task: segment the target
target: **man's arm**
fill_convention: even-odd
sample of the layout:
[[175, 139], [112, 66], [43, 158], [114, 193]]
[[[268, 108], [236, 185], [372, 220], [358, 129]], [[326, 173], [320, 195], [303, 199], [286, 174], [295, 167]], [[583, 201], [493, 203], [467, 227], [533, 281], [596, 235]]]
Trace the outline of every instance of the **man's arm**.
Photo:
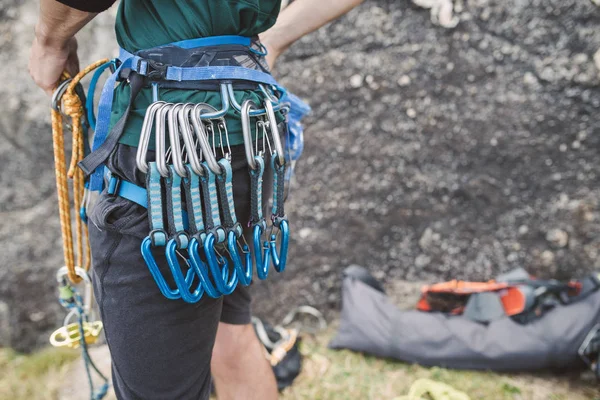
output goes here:
[[[66, 70], [73, 75], [79, 71], [79, 61], [77, 55], [77, 43], [74, 37], [77, 32], [97, 15], [97, 12], [81, 11], [89, 8], [90, 4], [99, 3], [95, 1], [79, 1], [79, 5], [84, 3], [84, 7], [78, 7], [73, 0], [59, 2], [55, 0], [40, 0], [40, 16], [35, 28], [35, 37], [31, 49], [28, 70], [35, 83], [50, 95], [59, 81], [61, 73]], [[62, 3], [70, 4], [81, 9], [73, 8]]]
[[272, 68], [275, 61], [290, 45], [303, 36], [316, 30], [326, 24], [346, 13], [364, 1], [365, 0], [296, 0], [283, 10], [280, 14], [274, 26], [260, 35], [261, 40], [269, 52], [266, 60]]

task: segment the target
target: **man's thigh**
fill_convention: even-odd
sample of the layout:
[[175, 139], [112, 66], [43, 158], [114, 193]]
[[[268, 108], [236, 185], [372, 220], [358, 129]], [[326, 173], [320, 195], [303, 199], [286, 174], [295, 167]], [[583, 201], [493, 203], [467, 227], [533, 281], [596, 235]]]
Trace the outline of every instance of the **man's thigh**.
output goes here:
[[[90, 238], [94, 263], [94, 287], [113, 363], [113, 382], [118, 399], [194, 399], [208, 399], [210, 391], [210, 361], [223, 300], [206, 297], [196, 304], [188, 304], [182, 301], [168, 300], [161, 294], [140, 253], [141, 240], [148, 232], [147, 211], [128, 200], [101, 195], [90, 217]], [[170, 275], [163, 251], [157, 250], [154, 255], [158, 265], [165, 277]]]

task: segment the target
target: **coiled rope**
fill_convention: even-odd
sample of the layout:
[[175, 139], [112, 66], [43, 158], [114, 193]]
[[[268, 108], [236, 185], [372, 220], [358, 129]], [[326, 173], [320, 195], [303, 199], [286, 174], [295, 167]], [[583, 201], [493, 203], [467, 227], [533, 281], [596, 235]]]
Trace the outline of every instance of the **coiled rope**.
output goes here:
[[[77, 163], [84, 158], [85, 148], [85, 140], [83, 122], [85, 111], [81, 98], [76, 92], [77, 87], [83, 77], [103, 64], [107, 63], [109, 59], [103, 59], [92, 64], [81, 71], [72, 79], [63, 95], [56, 99], [56, 105], [62, 103], [63, 111], [58, 107], [52, 107], [51, 112], [56, 181], [65, 266], [67, 267], [69, 280], [74, 283], [79, 283], [82, 279], [75, 273], [75, 266], [80, 266], [88, 271], [91, 263], [91, 252], [89, 244], [87, 226], [83, 220], [83, 216], [76, 212], [75, 221], [76, 253], [73, 241], [73, 229], [71, 219], [71, 206], [68, 183], [69, 179], [73, 181], [73, 206], [76, 210], [80, 210], [85, 195], [85, 181], [83, 171], [77, 167]], [[71, 118], [72, 144], [71, 160], [67, 171], [64, 143], [63, 118], [63, 114]], [[71, 78], [65, 71], [60, 78], [62, 82]]]

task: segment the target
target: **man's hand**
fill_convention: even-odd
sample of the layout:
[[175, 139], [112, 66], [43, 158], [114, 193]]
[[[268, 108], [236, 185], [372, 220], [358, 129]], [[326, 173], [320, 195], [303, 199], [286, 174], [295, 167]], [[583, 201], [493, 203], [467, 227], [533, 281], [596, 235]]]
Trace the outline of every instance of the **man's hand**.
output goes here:
[[58, 83], [63, 71], [67, 71], [72, 76], [76, 75], [79, 71], [79, 62], [77, 54], [77, 42], [75, 38], [69, 39], [65, 45], [53, 45], [36, 35], [32, 45], [28, 67], [29, 73], [36, 84], [41, 88], [50, 96], [51, 96]]
[[35, 83], [50, 96], [57, 85], [63, 71], [66, 71], [73, 76], [79, 72], [79, 62], [77, 54], [77, 42], [74, 35], [84, 26], [97, 15], [96, 13], [78, 10], [65, 5], [55, 0], [40, 0], [40, 13], [38, 22], [35, 29], [35, 37], [32, 45], [28, 67], [29, 72]]

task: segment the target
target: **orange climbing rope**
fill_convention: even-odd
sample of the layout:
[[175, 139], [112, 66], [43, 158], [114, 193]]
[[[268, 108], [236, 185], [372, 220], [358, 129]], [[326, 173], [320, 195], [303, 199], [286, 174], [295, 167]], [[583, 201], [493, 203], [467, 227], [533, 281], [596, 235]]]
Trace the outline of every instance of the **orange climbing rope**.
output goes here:
[[[56, 99], [57, 105], [62, 101], [63, 110], [52, 107], [51, 112], [56, 181], [65, 265], [68, 271], [68, 278], [74, 283], [79, 283], [81, 279], [74, 270], [77, 265], [88, 270], [91, 263], [91, 253], [89, 245], [87, 225], [83, 221], [79, 211], [85, 196], [84, 177], [83, 171], [77, 167], [77, 163], [83, 159], [85, 146], [82, 119], [85, 111], [82, 100], [76, 92], [76, 87], [84, 76], [109, 61], [105, 58], [92, 64], [81, 71], [71, 80], [63, 95]], [[63, 111], [65, 115], [71, 118], [72, 142], [72, 149], [71, 158], [68, 171], [67, 169], [64, 145], [63, 116]], [[71, 205], [68, 184], [70, 178], [73, 182], [73, 206], [76, 211], [75, 222], [76, 252], [73, 241], [73, 229], [71, 219]], [[71, 78], [65, 71], [62, 76], [61, 82]]]

